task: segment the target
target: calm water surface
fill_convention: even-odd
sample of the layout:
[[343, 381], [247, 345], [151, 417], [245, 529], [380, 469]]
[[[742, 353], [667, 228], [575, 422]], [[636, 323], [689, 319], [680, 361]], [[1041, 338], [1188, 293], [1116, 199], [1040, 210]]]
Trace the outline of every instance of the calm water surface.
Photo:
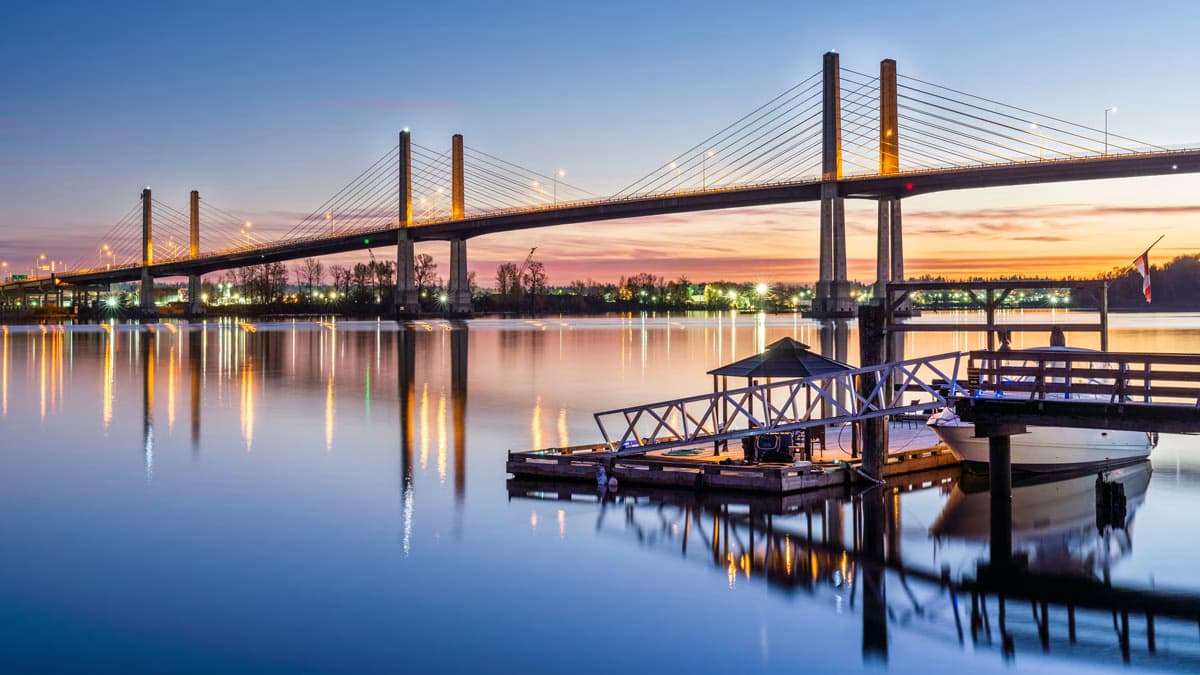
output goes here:
[[[972, 637], [968, 598], [952, 594], [918, 573], [969, 575], [987, 554], [986, 496], [950, 471], [935, 472], [865, 498], [832, 493], [756, 502], [622, 488], [602, 499], [592, 487], [510, 482], [504, 470], [506, 450], [598, 442], [593, 411], [706, 391], [706, 369], [748, 355], [785, 334], [854, 362], [854, 325], [829, 328], [791, 317], [722, 316], [412, 323], [364, 322], [51, 327], [8, 327], [0, 337], [0, 671], [771, 672], [1011, 670], [1128, 669], [1109, 614], [1080, 612], [1076, 645], [1067, 640], [1065, 610], [1051, 606], [1047, 648], [1028, 604], [1011, 603], [1007, 623], [1012, 649], [1004, 648], [995, 607]], [[1137, 588], [1167, 588], [1200, 594], [1200, 438], [1164, 435], [1148, 466], [1123, 474], [1130, 512], [1128, 527], [1102, 537], [1095, 528], [1094, 477], [1016, 488], [1014, 545], [1035, 567]], [[1200, 344], [1200, 317], [1192, 315], [1114, 316], [1111, 349], [1194, 352]], [[1129, 662], [1135, 668], [1200, 670], [1200, 636], [1195, 622], [1158, 621], [1154, 655], [1147, 648], [1144, 618], [1132, 616]], [[982, 335], [910, 334], [909, 356], [981, 347]], [[875, 536], [880, 521], [890, 572], [862, 565], [855, 553]], [[1095, 346], [1095, 338], [1071, 334], [1072, 345]]]

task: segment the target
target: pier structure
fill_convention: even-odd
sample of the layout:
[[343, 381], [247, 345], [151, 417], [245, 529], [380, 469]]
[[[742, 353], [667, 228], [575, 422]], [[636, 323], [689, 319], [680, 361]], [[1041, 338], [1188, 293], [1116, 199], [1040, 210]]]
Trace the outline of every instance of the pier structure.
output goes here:
[[[777, 494], [818, 488], [861, 480], [875, 482], [887, 476], [958, 463], [947, 448], [938, 448], [931, 434], [926, 445], [889, 453], [887, 433], [876, 431], [866, 436], [872, 444], [859, 459], [857, 449], [860, 426], [870, 421], [924, 410], [945, 404], [943, 391], [957, 387], [959, 353], [827, 371], [813, 376], [761, 383], [752, 378], [749, 386], [594, 413], [604, 443], [595, 445], [508, 453], [507, 471], [517, 476], [582, 480], [594, 479], [600, 468], [621, 481], [649, 485], [725, 490], [743, 490]], [[805, 435], [805, 460], [798, 463], [741, 462], [722, 454], [726, 441], [744, 439], [752, 444], [765, 435], [794, 438], [797, 431]], [[810, 433], [850, 429], [852, 452], [822, 462], [813, 454]], [[925, 401], [898, 401], [888, 392], [888, 383], [900, 381], [906, 389], [923, 391]], [[706, 457], [701, 454], [704, 447], [713, 449]]]
[[[1109, 280], [1058, 281], [1046, 279], [1019, 279], [991, 281], [897, 281], [884, 284], [883, 302], [885, 309], [885, 331], [891, 334], [910, 332], [948, 332], [979, 331], [987, 333], [988, 350], [996, 350], [998, 336], [1005, 332], [1081, 332], [1098, 334], [1101, 351], [1108, 351], [1109, 306], [1108, 302]], [[1061, 289], [1061, 287], [1083, 292], [1088, 297], [1085, 302], [1094, 301], [1099, 314], [1097, 322], [999, 322], [997, 316], [1005, 301], [1015, 293], [1031, 290]], [[975, 307], [984, 311], [984, 322], [908, 322], [901, 320], [907, 315], [911, 294], [915, 292], [960, 292], [965, 294]]]

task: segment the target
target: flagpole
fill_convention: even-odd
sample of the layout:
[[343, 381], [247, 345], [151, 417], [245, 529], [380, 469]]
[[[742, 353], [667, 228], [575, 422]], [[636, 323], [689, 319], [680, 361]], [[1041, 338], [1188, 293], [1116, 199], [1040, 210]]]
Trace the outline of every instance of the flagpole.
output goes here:
[[1146, 255], [1165, 237], [1165, 233], [1157, 238], [1144, 252], [1128, 264], [1127, 267], [1132, 266], [1136, 264], [1137, 260]]

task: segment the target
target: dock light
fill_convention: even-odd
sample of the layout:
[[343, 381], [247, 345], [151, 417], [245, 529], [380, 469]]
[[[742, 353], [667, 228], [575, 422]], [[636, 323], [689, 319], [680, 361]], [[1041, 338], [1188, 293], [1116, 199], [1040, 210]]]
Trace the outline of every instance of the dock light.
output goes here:
[[448, 298], [448, 296], [444, 293], [439, 296], [439, 301], [443, 303], [447, 302]]
[[759, 283], [756, 287], [756, 291], [759, 296], [763, 296], [767, 294], [768, 290], [768, 285], [764, 283]]
[[118, 304], [117, 298], [111, 296], [106, 299], [106, 305], [111, 308], [115, 308]]
[[730, 289], [728, 292], [728, 296], [732, 299], [736, 299], [737, 297], [737, 292], [734, 290]]

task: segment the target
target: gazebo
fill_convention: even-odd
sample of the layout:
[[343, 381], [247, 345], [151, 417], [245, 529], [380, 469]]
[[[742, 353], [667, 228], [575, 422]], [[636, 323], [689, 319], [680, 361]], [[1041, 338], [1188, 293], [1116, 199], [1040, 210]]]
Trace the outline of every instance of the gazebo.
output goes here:
[[[769, 385], [773, 379], [794, 379], [832, 374], [852, 370], [853, 366], [821, 355], [812, 351], [809, 346], [789, 337], [784, 337], [769, 345], [762, 352], [708, 371], [713, 377], [713, 392], [728, 391], [728, 380], [729, 376], [746, 378], [748, 386], [753, 386], [763, 379]], [[824, 445], [823, 426], [820, 430], [822, 449]], [[727, 419], [728, 412], [723, 406], [722, 415]]]

